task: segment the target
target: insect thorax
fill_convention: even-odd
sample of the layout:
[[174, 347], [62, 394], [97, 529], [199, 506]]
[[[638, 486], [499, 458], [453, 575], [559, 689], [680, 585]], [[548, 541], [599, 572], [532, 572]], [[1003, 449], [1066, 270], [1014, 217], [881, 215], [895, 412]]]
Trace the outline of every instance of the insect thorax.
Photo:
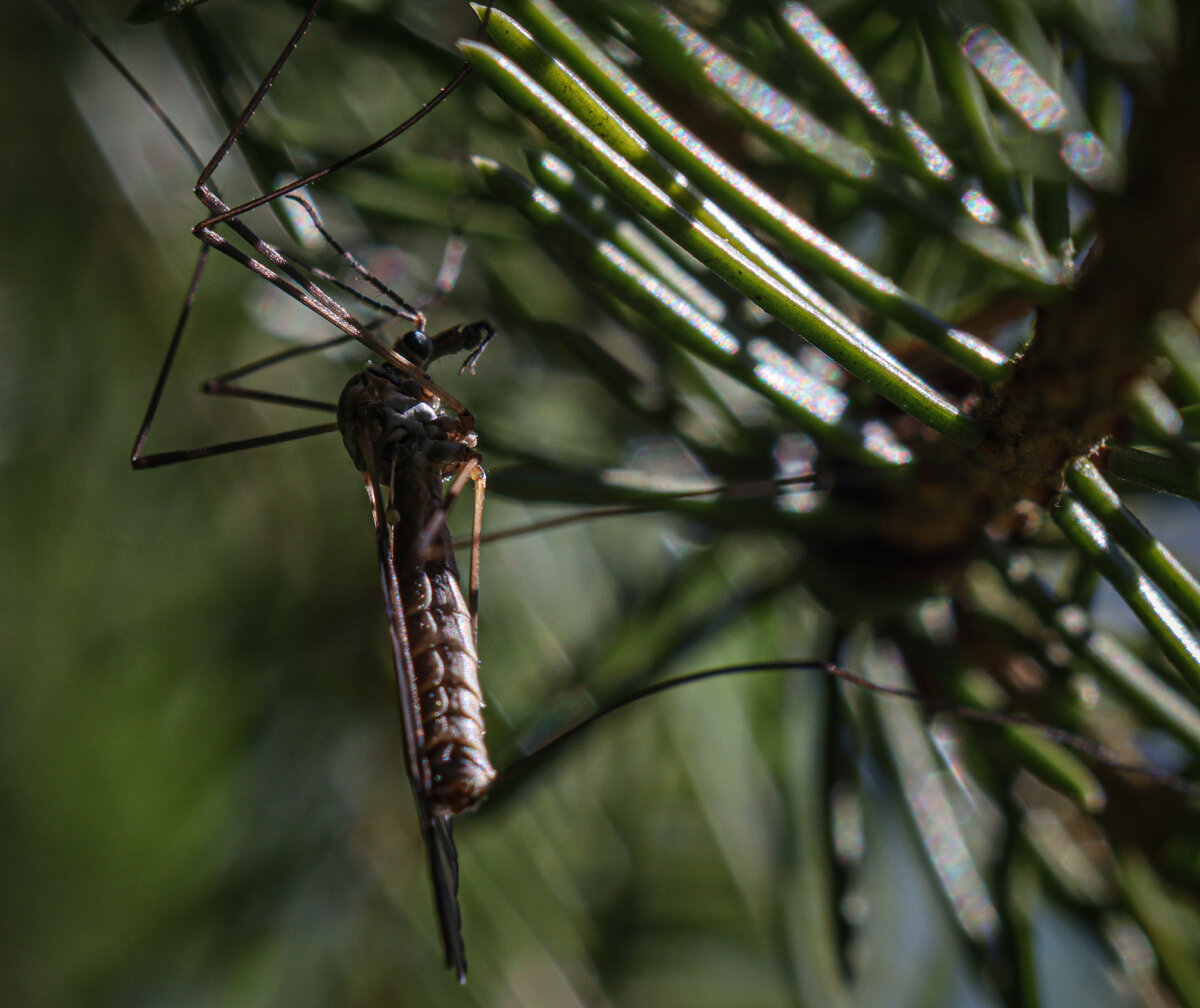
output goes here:
[[389, 481], [390, 474], [412, 468], [434, 468], [443, 472], [458, 466], [473, 455], [476, 439], [459, 418], [441, 410], [439, 400], [415, 380], [386, 364], [370, 365], [350, 379], [344, 388], [338, 403], [338, 423], [346, 449], [359, 470], [385, 482]]

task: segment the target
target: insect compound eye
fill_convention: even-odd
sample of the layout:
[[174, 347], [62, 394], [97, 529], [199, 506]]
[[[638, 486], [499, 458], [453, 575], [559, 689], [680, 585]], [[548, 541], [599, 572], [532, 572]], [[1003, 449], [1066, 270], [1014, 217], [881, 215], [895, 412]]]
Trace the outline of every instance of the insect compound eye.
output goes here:
[[422, 367], [428, 364], [432, 351], [431, 341], [423, 330], [413, 330], [406, 333], [398, 339], [395, 345], [395, 349], [402, 354], [412, 363]]

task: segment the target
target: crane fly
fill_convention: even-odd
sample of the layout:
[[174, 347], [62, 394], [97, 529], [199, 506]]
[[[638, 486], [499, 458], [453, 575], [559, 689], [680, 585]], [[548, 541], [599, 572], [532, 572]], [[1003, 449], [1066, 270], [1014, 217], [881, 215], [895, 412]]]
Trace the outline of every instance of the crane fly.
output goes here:
[[[478, 546], [485, 479], [471, 412], [432, 381], [425, 370], [437, 358], [467, 352], [469, 368], [495, 332], [482, 320], [427, 335], [425, 315], [377, 279], [327, 232], [312, 206], [297, 190], [385, 145], [424, 118], [461, 83], [470, 67], [466, 65], [421, 109], [379, 140], [326, 168], [234, 207], [223, 200], [211, 179], [248, 124], [320, 8], [321, 0], [313, 2], [223, 142], [203, 166], [191, 146], [137, 81], [63, 0], [50, 0], [55, 8], [111, 62], [168, 128], [200, 172], [194, 190], [209, 215], [192, 229], [203, 247], [130, 458], [135, 469], [152, 468], [337, 430], [354, 464], [363, 475], [375, 527], [379, 566], [397, 684], [405, 757], [427, 853], [446, 964], [465, 982], [466, 964], [457, 899], [458, 869], [450, 819], [478, 803], [496, 776], [485, 745], [474, 607], [478, 591]], [[323, 409], [325, 404], [243, 387], [231, 381], [278, 361], [353, 338], [380, 357], [347, 381], [336, 408], [337, 423], [191, 449], [147, 454], [145, 447], [211, 249], [228, 256], [335, 326], [344, 335], [317, 345], [280, 353], [207, 382], [206, 393]], [[322, 270], [304, 267], [258, 236], [241, 218], [247, 212], [283, 196], [298, 201], [329, 244], [390, 303], [369, 299]], [[474, 484], [475, 515], [468, 604], [461, 587], [446, 520], [447, 510], [469, 481]], [[413, 326], [390, 347], [317, 284], [324, 278], [390, 316], [407, 319]], [[216, 229], [224, 223], [253, 250], [245, 253]]]
[[[369, 366], [348, 381], [338, 403], [338, 421], [345, 447], [364, 477], [375, 526], [381, 578], [400, 702], [406, 759], [428, 855], [446, 961], [462, 982], [467, 975], [457, 904], [457, 860], [451, 832], [451, 817], [476, 805], [496, 776], [485, 746], [475, 619], [462, 594], [445, 520], [446, 500], [453, 500], [469, 478], [475, 482], [475, 545], [472, 552], [471, 595], [478, 593], [478, 540], [484, 478], [471, 417], [446, 415], [428, 389], [389, 363]], [[480, 322], [443, 331], [430, 339], [416, 329], [401, 339], [413, 363], [421, 367], [446, 353], [480, 348], [493, 333], [488, 323]], [[445, 477], [455, 477], [445, 499], [442, 490]]]

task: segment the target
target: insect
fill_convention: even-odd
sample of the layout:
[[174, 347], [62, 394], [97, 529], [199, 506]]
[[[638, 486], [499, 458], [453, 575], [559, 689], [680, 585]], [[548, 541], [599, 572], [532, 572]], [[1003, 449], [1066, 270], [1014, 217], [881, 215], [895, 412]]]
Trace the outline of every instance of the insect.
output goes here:
[[[451, 817], [474, 806], [485, 794], [496, 774], [485, 747], [475, 621], [461, 590], [445, 520], [444, 477], [454, 475], [448, 498], [454, 499], [468, 478], [476, 482], [476, 531], [478, 537], [483, 476], [470, 419], [439, 414], [437, 399], [421, 384], [389, 364], [370, 366], [349, 381], [338, 403], [338, 420], [344, 443], [366, 483], [376, 530], [382, 586], [396, 672], [407, 762], [430, 863], [446, 960], [463, 982], [467, 973], [456, 900], [457, 860], [451, 833]], [[445, 330], [429, 339], [420, 328], [401, 338], [410, 361], [421, 368], [444, 354], [480, 348], [493, 333], [487, 322]], [[478, 594], [478, 547], [471, 562], [471, 595]]]
[[[375, 525], [380, 574], [396, 675], [406, 762], [428, 856], [445, 959], [461, 982], [467, 977], [457, 897], [458, 869], [450, 819], [478, 803], [496, 775], [485, 745], [474, 608], [478, 593], [478, 545], [472, 553], [468, 604], [460, 585], [445, 513], [469, 481], [475, 485], [475, 541], [480, 533], [484, 478], [472, 414], [430, 380], [425, 369], [439, 358], [466, 352], [470, 368], [495, 332], [487, 321], [458, 325], [428, 336], [425, 316], [381, 283], [328, 233], [312, 205], [295, 191], [375, 149], [414, 126], [462, 82], [465, 67], [433, 99], [388, 135], [328, 168], [232, 208], [222, 199], [211, 179], [243, 132], [322, 4], [314, 1], [219, 148], [200, 170], [195, 192], [210, 215], [192, 229], [204, 246], [130, 458], [135, 469], [152, 468], [337, 430], [354, 464], [363, 475]], [[145, 447], [211, 248], [249, 269], [342, 331], [344, 335], [320, 346], [355, 339], [381, 357], [348, 380], [336, 407], [337, 421], [280, 434], [176, 451], [148, 453]], [[243, 214], [283, 196], [297, 202], [315, 227], [360, 276], [391, 302], [373, 302], [338, 284], [388, 315], [405, 319], [413, 326], [390, 347], [319, 286], [313, 276], [337, 281], [327, 273], [297, 265], [243, 222]], [[208, 393], [308, 406], [296, 397], [247, 389], [232, 381], [297, 353], [290, 351], [213, 379], [204, 386]], [[55, 3], [61, 14], [92, 41], [159, 115], [190, 154], [190, 146], [137, 83], [69, 7]], [[253, 251], [246, 253], [217, 230], [224, 223]]]

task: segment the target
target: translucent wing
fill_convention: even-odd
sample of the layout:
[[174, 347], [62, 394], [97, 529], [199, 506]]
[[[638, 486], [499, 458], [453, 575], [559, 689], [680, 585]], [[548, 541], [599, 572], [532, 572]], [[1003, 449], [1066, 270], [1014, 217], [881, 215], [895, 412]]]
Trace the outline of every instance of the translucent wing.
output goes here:
[[464, 944], [461, 933], [461, 915], [457, 898], [458, 877], [457, 854], [452, 835], [450, 816], [435, 814], [431, 806], [432, 779], [428, 761], [425, 756], [424, 737], [416, 675], [409, 646], [404, 605], [396, 569], [395, 528], [386, 519], [385, 506], [379, 485], [368, 476], [365, 480], [375, 524], [381, 581], [390, 636], [404, 739], [406, 765], [416, 804], [423, 838], [427, 852], [441, 937], [447, 966], [454, 970], [460, 982], [465, 982], [467, 969]]

